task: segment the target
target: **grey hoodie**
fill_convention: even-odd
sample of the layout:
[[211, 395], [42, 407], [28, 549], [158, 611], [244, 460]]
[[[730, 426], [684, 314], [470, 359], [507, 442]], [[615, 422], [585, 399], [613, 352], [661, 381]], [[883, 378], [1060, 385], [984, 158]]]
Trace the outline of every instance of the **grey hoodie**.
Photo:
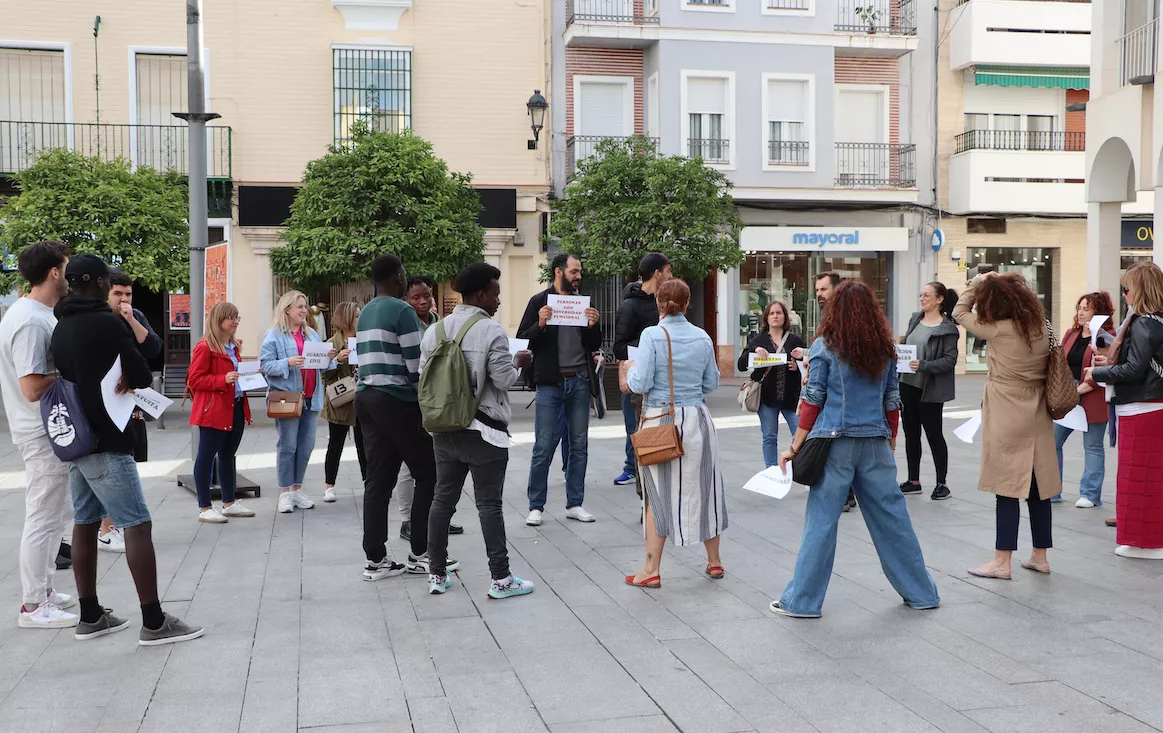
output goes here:
[[[513, 357], [509, 350], [509, 339], [502, 325], [489, 317], [472, 326], [460, 345], [470, 370], [472, 393], [477, 396], [482, 388], [486, 390], [480, 404], [480, 411], [497, 421], [509, 425], [512, 415], [508, 391], [518, 380], [518, 371], [513, 364]], [[474, 306], [462, 304], [456, 306], [452, 313], [440, 320], [444, 325], [446, 339], [455, 339], [463, 324], [474, 314], [487, 314], [484, 310]], [[424, 370], [428, 359], [437, 346], [437, 328], [431, 326], [425, 332], [421, 343], [420, 372]]]

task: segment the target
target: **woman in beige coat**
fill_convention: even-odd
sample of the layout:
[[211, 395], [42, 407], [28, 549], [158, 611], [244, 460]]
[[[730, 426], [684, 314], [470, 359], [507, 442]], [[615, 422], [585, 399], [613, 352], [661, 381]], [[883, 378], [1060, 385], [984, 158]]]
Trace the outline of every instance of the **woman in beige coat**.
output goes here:
[[1049, 343], [1044, 312], [1037, 298], [1020, 275], [990, 272], [977, 276], [969, 284], [953, 312], [954, 320], [972, 334], [988, 341], [987, 362], [989, 371], [984, 394], [982, 432], [982, 459], [978, 489], [997, 495], [997, 530], [994, 560], [967, 572], [978, 577], [1011, 579], [1011, 555], [1016, 549], [1020, 516], [1019, 499], [1027, 499], [1034, 548], [1029, 560], [1022, 563], [1022, 567], [1045, 574], [1050, 572], [1045, 550], [1051, 547], [1052, 510], [1049, 499], [1061, 491], [1052, 420], [1046, 405], [1046, 377]]

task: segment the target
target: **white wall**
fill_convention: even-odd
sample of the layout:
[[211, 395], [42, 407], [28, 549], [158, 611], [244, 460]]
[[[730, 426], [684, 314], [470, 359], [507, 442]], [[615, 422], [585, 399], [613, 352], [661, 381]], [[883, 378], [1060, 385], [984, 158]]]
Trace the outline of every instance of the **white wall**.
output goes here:
[[[950, 64], [954, 70], [977, 64], [1020, 66], [1090, 66], [1090, 50], [1091, 8], [1089, 3], [1010, 0], [972, 0], [950, 13]], [[1088, 34], [1008, 32], [999, 29], [1027, 30], [1083, 31]]]

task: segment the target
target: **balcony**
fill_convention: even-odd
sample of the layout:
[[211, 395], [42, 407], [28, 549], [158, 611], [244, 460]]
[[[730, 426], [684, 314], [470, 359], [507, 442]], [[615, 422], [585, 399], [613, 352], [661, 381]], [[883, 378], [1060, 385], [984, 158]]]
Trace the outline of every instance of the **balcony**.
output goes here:
[[907, 189], [916, 188], [916, 144], [858, 143], [837, 142], [835, 146], [836, 166], [835, 186], [841, 188], [884, 188]]
[[950, 210], [957, 214], [984, 213], [995, 214], [1085, 214], [1087, 209], [1084, 196], [1085, 132], [980, 131], [967, 132], [955, 137], [955, 154], [951, 157], [949, 172]]
[[901, 36], [917, 36], [917, 26], [915, 0], [839, 0], [837, 4], [837, 19], [835, 27], [836, 32], [874, 36], [878, 34]]
[[730, 141], [726, 139], [708, 138], [692, 138], [687, 141], [687, 155], [691, 158], [701, 158], [705, 164], [730, 164]]
[[980, 65], [995, 65], [1009, 67], [1088, 67], [1090, 57], [1091, 3], [1074, 0], [966, 0], [951, 12], [949, 36], [950, 69], [957, 70]]
[[1125, 86], [1131, 84], [1153, 84], [1157, 70], [1159, 23], [1157, 18], [1123, 35], [1118, 41], [1121, 85]]
[[974, 130], [955, 136], [955, 153], [959, 154], [971, 150], [1046, 151], [1085, 151], [1085, 132], [1015, 131], [991, 130]]
[[[635, 138], [632, 137], [588, 136], [572, 136], [566, 140], [566, 158], [567, 180], [571, 180], [577, 176], [582, 161], [594, 155], [600, 143], [607, 140], [629, 141]], [[644, 138], [657, 148], [660, 141], [656, 138]]]
[[810, 143], [806, 141], [779, 141], [773, 140], [768, 142], [768, 164], [775, 166], [810, 166]]
[[659, 19], [659, 0], [566, 0], [566, 30], [564, 36], [567, 47], [603, 47], [642, 48], [652, 44], [658, 40]]

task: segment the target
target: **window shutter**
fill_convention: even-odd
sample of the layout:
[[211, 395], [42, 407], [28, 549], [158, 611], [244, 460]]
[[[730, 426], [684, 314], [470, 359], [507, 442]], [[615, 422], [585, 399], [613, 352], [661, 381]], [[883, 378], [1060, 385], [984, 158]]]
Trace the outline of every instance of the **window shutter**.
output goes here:
[[712, 114], [726, 114], [726, 99], [727, 83], [725, 79], [717, 78], [688, 78], [687, 83], [687, 97], [688, 109], [689, 113]]
[[590, 82], [581, 82], [578, 115], [577, 134], [589, 136], [627, 136], [631, 133], [625, 129], [625, 94], [626, 88], [623, 84]]
[[801, 81], [768, 81], [768, 120], [792, 121], [801, 122], [806, 121], [806, 83]]
[[65, 86], [64, 53], [60, 51], [0, 48], [0, 119], [24, 122], [65, 122]]

